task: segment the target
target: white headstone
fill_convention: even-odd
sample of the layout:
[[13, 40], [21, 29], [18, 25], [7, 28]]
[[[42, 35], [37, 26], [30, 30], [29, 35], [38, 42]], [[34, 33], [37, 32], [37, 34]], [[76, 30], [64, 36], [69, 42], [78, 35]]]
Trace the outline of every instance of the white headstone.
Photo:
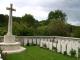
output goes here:
[[62, 41], [58, 40], [57, 48], [57, 52], [61, 52], [61, 42]]
[[70, 41], [68, 41], [67, 48], [67, 54], [70, 55], [71, 55], [70, 52], [72, 48], [71, 45], [72, 47], [72, 42]]
[[49, 42], [49, 50], [52, 50], [52, 42]]
[[0, 57], [1, 59], [1, 55], [0, 53]]
[[37, 45], [40, 45], [40, 38], [37, 38]]
[[61, 51], [62, 49], [62, 54], [64, 54], [65, 50], [66, 52], [67, 46], [67, 45], [65, 40], [62, 40], [61, 43], [62, 47]]

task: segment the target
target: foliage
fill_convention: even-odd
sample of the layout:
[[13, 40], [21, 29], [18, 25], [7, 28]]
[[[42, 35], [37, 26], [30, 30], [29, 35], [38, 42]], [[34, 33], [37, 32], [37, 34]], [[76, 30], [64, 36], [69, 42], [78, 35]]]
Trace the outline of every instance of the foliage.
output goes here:
[[22, 22], [25, 24], [27, 24], [25, 25], [29, 27], [34, 26], [34, 24], [35, 20], [33, 16], [29, 14], [25, 14], [22, 18], [22, 19], [21, 23]]
[[43, 20], [39, 22], [39, 26], [47, 26], [48, 22], [47, 20]]
[[37, 44], [32, 43], [32, 46], [36, 46]]
[[43, 35], [41, 36], [48, 35], [47, 28], [47, 26], [39, 26], [37, 29], [37, 35]]
[[80, 59], [80, 47], [78, 50], [78, 56]]
[[[21, 17], [17, 17], [13, 16], [13, 27], [12, 31], [13, 29], [13, 34], [19, 36], [52, 36], [50, 35], [54, 36], [52, 35], [63, 36], [67, 36], [80, 37], [80, 32], [79, 34], [80, 30], [80, 27], [74, 26], [71, 25], [66, 22], [67, 21], [66, 17], [67, 15], [63, 12], [60, 10], [56, 10], [54, 11], [50, 11], [48, 15], [48, 18], [45, 20], [39, 21], [34, 18], [31, 14], [25, 14], [25, 15]], [[8, 21], [8, 15], [6, 15], [0, 14], [0, 36], [2, 36], [6, 34], [7, 33]]]
[[0, 58], [3, 58], [1, 59], [6, 60], [7, 54], [8, 53], [4, 53], [1, 51], [3, 51], [0, 47], [0, 51], [1, 57]]
[[2, 35], [6, 34], [7, 30], [6, 29], [8, 28], [4, 27], [0, 27], [0, 36], [4, 36]]
[[80, 38], [80, 27], [77, 27], [73, 30], [72, 35], [73, 37], [77, 37]]
[[6, 26], [8, 22], [8, 16], [6, 15], [0, 14], [0, 27]]
[[64, 13], [60, 10], [54, 10], [56, 11], [51, 11], [48, 16], [48, 20], [55, 19], [53, 20], [58, 20], [59, 19], [64, 22], [66, 19], [66, 14]]
[[0, 54], [2, 54], [2, 49], [0, 47]]
[[[34, 20], [36, 22], [32, 15], [29, 15], [25, 14], [25, 16], [23, 16], [21, 20], [19, 17], [17, 18], [18, 20], [13, 22], [13, 34], [20, 36], [23, 35], [21, 36], [25, 36], [30, 35], [28, 36], [34, 35], [34, 30], [35, 32], [34, 28], [35, 30], [34, 26], [35, 26]], [[16, 19], [16, 18], [17, 17], [13, 18]], [[19, 19], [20, 19], [20, 20], [19, 21]]]
[[2, 59], [5, 60], [6, 60], [7, 54], [8, 53], [2, 53], [1, 56]]
[[67, 55], [67, 51], [64, 51], [64, 55]]
[[43, 48], [46, 48], [47, 47], [46, 44], [43, 44]]
[[59, 20], [51, 20], [49, 24], [48, 23], [48, 28], [47, 28], [49, 35], [60, 36], [67, 36], [67, 30], [66, 32], [67, 28], [67, 27], [65, 23]]
[[29, 46], [30, 45], [28, 41], [27, 46]]
[[71, 56], [74, 57], [75, 57], [76, 51], [72, 49], [70, 52]]
[[53, 50], [57, 52], [57, 48], [56, 47], [52, 47]]

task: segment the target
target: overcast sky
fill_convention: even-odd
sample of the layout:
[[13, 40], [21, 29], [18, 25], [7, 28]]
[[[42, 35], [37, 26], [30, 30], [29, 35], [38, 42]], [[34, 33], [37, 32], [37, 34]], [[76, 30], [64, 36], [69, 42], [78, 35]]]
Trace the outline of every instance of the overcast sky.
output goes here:
[[24, 13], [32, 14], [35, 18], [35, 19], [39, 20], [43, 20], [47, 19], [48, 13], [51, 11], [55, 11], [56, 9], [60, 9], [61, 10], [67, 14], [68, 22], [69, 23], [74, 24], [75, 26], [75, 24], [80, 26], [80, 0], [0, 0], [0, 14], [9, 14], [9, 11], [6, 10], [6, 7], [9, 7], [9, 4], [12, 3], [13, 3], [13, 8], [16, 8], [16, 12], [13, 13], [14, 16], [22, 16], [26, 14]]

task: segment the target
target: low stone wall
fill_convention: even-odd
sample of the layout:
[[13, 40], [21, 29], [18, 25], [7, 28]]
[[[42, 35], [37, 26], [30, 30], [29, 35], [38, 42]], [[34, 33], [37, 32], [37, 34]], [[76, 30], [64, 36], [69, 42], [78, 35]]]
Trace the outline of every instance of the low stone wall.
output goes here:
[[[78, 50], [80, 47], [80, 38], [67, 37], [55, 36], [16, 36], [16, 41], [18, 41], [22, 44], [20, 45], [27, 45], [28, 43], [31, 44], [36, 44], [40, 46], [41, 47], [45, 47], [49, 49], [49, 50], [53, 50], [54, 51], [55, 50], [60, 53], [64, 54], [65, 51], [67, 54], [67, 55], [71, 55], [70, 51], [72, 50], [72, 49], [76, 51], [76, 55], [74, 56], [78, 57]], [[3, 40], [3, 36], [0, 37], [0, 42], [4, 41]]]

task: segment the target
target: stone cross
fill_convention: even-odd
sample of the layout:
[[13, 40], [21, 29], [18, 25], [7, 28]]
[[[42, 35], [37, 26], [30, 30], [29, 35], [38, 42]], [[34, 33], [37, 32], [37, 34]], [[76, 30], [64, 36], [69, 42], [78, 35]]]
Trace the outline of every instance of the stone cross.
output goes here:
[[8, 26], [8, 30], [7, 35], [12, 35], [12, 11], [17, 11], [11, 7], [14, 5], [10, 4], [10, 8], [7, 7], [6, 9], [9, 10], [9, 17]]

